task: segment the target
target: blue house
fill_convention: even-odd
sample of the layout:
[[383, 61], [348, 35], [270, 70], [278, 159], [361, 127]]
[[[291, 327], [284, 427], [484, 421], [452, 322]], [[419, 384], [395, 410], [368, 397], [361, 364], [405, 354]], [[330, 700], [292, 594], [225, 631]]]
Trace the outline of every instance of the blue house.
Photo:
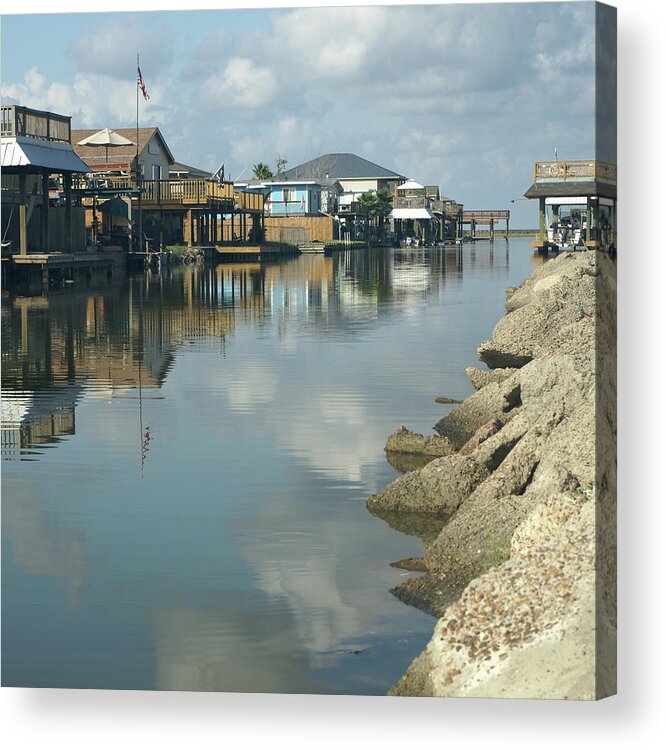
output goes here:
[[[332, 202], [330, 196], [332, 185], [324, 185], [319, 181], [310, 179], [298, 180], [251, 180], [247, 182], [235, 182], [236, 189], [245, 190], [252, 192], [261, 192], [266, 196], [265, 211], [265, 216], [320, 216], [326, 213]], [[340, 186], [336, 184], [338, 190], [334, 190], [336, 196]]]

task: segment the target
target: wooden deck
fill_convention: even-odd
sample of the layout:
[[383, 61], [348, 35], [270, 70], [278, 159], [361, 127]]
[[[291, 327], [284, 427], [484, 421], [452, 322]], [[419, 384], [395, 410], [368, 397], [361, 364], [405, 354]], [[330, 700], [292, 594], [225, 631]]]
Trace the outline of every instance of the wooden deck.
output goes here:
[[232, 245], [228, 246], [201, 247], [205, 259], [215, 262], [258, 262], [277, 261], [285, 258], [298, 256], [299, 250], [295, 246], [285, 245], [281, 246], [259, 245]]
[[121, 251], [108, 251], [96, 253], [32, 253], [25, 255], [13, 255], [2, 258], [2, 278], [3, 286], [7, 283], [14, 283], [39, 277], [43, 291], [48, 290], [54, 281], [73, 283], [78, 277], [85, 276], [88, 280], [94, 272], [103, 272], [112, 277], [117, 271], [125, 271], [125, 253]]

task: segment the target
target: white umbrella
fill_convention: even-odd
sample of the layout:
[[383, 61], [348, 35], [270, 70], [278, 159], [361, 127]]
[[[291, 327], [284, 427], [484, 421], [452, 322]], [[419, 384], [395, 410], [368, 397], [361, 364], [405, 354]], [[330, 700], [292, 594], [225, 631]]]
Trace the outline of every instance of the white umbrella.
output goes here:
[[134, 145], [134, 142], [107, 128], [105, 128], [80, 141], [76, 145], [85, 146], [105, 146], [106, 152], [106, 161], [108, 164], [108, 147], [122, 146], [129, 145]]

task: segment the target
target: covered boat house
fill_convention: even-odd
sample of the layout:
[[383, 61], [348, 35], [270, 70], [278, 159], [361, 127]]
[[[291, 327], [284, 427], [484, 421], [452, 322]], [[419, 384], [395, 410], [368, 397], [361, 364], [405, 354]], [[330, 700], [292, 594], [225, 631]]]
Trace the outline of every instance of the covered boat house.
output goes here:
[[561, 250], [580, 248], [598, 248], [613, 252], [616, 248], [617, 169], [615, 164], [593, 160], [536, 162], [534, 166], [534, 183], [524, 194], [526, 198], [539, 200], [539, 231], [531, 246], [544, 250], [550, 249]]

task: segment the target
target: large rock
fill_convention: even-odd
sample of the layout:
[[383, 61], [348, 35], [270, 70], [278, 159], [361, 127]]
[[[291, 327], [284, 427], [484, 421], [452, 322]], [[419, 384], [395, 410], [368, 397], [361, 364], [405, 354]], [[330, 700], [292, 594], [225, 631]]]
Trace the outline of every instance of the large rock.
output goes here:
[[454, 446], [448, 438], [436, 435], [426, 437], [422, 434], [411, 431], [401, 425], [388, 439], [384, 450], [388, 453], [422, 454], [428, 456], [438, 457], [449, 455], [455, 451]]
[[478, 429], [497, 418], [506, 424], [514, 415], [521, 404], [520, 385], [517, 373], [500, 383], [490, 383], [467, 398], [458, 406], [437, 422], [435, 429], [440, 435], [449, 439], [457, 451], [474, 436]]
[[533, 359], [555, 353], [580, 353], [593, 351], [594, 347], [595, 294], [597, 273], [597, 258], [595, 253], [580, 253], [575, 255], [567, 254], [546, 264], [548, 269], [532, 275], [522, 286], [513, 293], [507, 303], [508, 314], [496, 324], [491, 341], [482, 342], [478, 350], [479, 358], [491, 368], [508, 367], [521, 367]]
[[466, 373], [471, 383], [475, 390], [479, 390], [490, 383], [501, 383], [517, 370], [514, 368], [499, 368], [494, 370], [486, 371], [476, 367], [470, 367], [466, 369]]
[[[507, 314], [494, 329], [492, 340], [481, 345], [479, 355], [490, 368], [516, 368], [506, 376], [471, 368], [470, 379], [478, 391], [436, 425], [439, 433], [448, 437], [460, 453], [445, 460], [468, 458], [487, 472], [470, 493], [447, 505], [452, 512], [435, 538], [426, 541], [426, 575], [397, 586], [395, 596], [441, 616], [430, 643], [391, 692], [396, 695], [419, 695], [595, 699], [615, 692], [616, 604], [615, 494], [616, 490], [615, 265], [606, 255], [587, 252], [562, 255], [540, 267], [518, 288], [507, 290]], [[438, 491], [437, 482], [418, 477], [419, 491]], [[448, 604], [446, 597], [462, 590], [457, 602]]]
[[560, 521], [553, 524], [529, 517], [521, 531], [523, 541], [517, 541], [513, 558], [470, 583], [457, 602], [449, 606], [435, 627], [434, 635], [427, 648], [412, 664], [406, 674], [390, 692], [394, 695], [465, 696], [518, 698], [593, 699], [609, 691], [603, 676], [596, 682], [594, 547], [594, 502], [582, 502], [579, 507], [571, 495], [551, 500], [551, 504], [562, 503]]
[[470, 457], [454, 455], [435, 459], [422, 469], [400, 477], [386, 487], [379, 493], [370, 497], [367, 502], [368, 510], [399, 511], [447, 515], [456, 510], [460, 505], [488, 475], [488, 470]]

